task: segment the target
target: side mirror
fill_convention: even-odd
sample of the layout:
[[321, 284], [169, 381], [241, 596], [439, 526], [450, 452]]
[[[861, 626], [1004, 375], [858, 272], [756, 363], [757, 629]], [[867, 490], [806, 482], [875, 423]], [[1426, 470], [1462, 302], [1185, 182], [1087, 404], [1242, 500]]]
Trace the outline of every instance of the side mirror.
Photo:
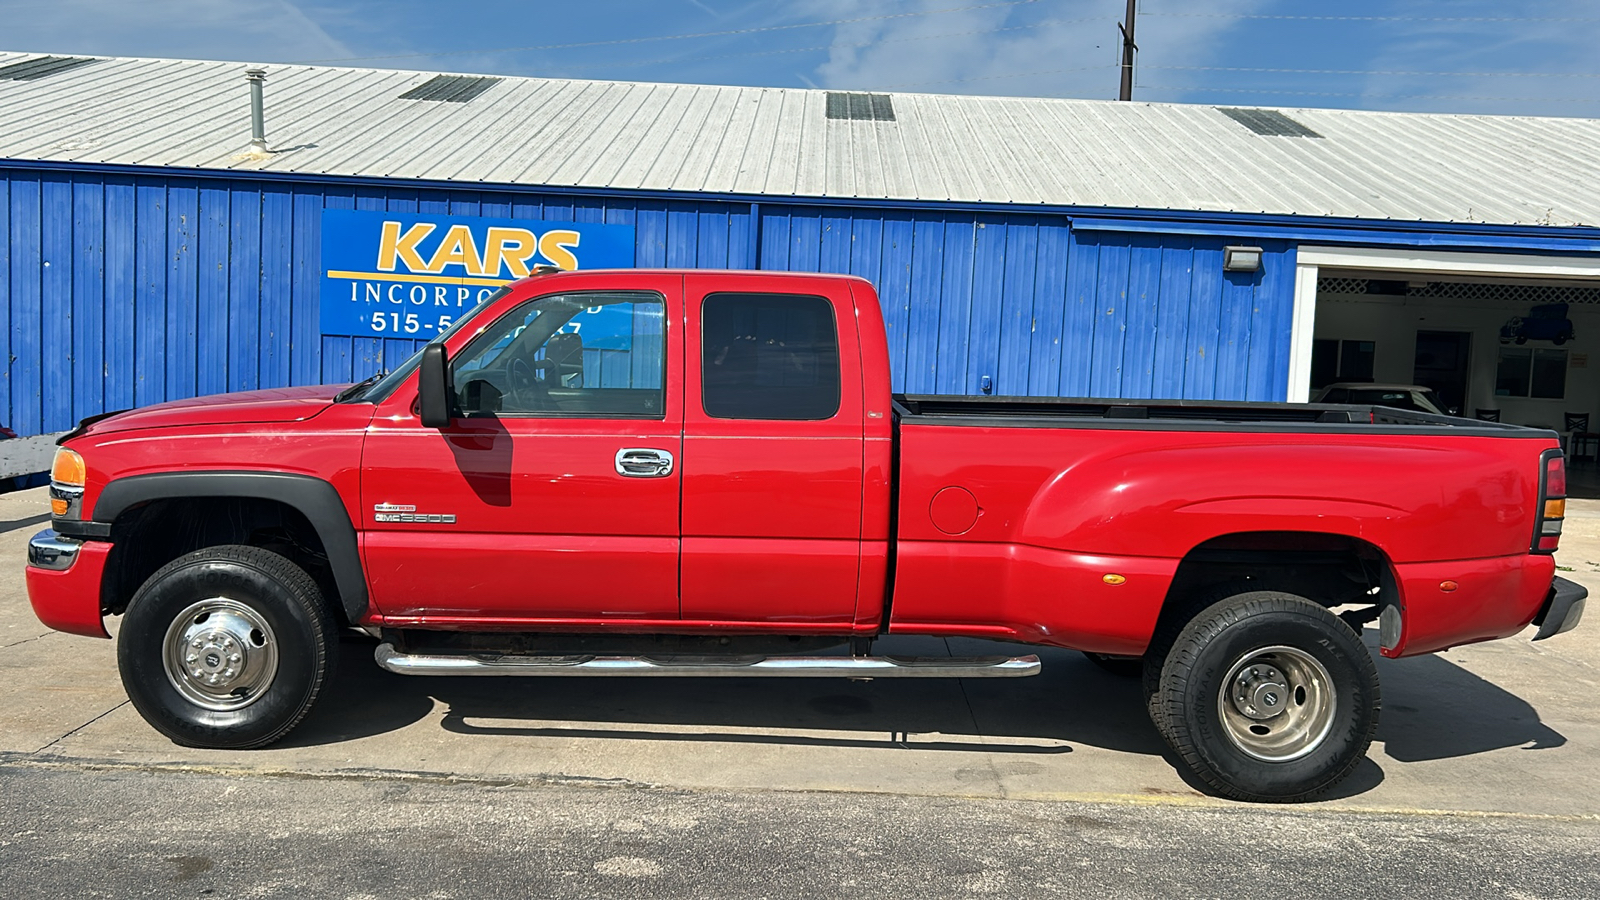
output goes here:
[[419, 396], [420, 418], [424, 428], [446, 428], [451, 422], [451, 399], [452, 389], [446, 348], [441, 343], [429, 343], [423, 348], [419, 368]]

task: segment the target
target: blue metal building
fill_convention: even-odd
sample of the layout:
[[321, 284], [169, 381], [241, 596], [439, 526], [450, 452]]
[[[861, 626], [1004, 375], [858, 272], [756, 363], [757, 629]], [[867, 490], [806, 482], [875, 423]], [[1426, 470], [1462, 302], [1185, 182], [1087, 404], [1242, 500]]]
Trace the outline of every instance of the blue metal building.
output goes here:
[[[878, 285], [891, 337], [895, 390], [918, 393], [1277, 400], [1306, 398], [1318, 280], [1331, 274], [1579, 280], [1600, 278], [1600, 122], [1211, 107], [457, 77], [390, 71], [288, 67], [268, 72], [266, 151], [251, 148], [245, 66], [227, 63], [68, 58], [0, 53], [0, 328], [10, 361], [0, 381], [0, 419], [23, 435], [61, 431], [93, 413], [217, 392], [358, 379], [409, 356], [421, 339], [328, 332], [328, 210], [364, 210], [449, 226], [470, 219], [631, 227], [631, 265], [851, 272]], [[1258, 265], [1226, 272], [1224, 247], [1259, 247]]]

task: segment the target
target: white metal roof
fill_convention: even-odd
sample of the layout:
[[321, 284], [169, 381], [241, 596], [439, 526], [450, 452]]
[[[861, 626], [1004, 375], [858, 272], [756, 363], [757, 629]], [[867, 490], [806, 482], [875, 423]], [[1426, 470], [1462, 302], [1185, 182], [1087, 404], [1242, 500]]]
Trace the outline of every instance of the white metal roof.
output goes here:
[[[0, 159], [407, 178], [468, 182], [793, 196], [1212, 211], [1530, 225], [1600, 224], [1600, 120], [1300, 109], [1280, 110], [1321, 137], [1261, 136], [1209, 105], [893, 93], [894, 122], [828, 119], [825, 91], [507, 77], [467, 104], [398, 98], [439, 73], [288, 65], [266, 66], [267, 159], [248, 158], [249, 98], [244, 63], [110, 58], [34, 80], [0, 80]], [[44, 55], [0, 52], [0, 67]]]

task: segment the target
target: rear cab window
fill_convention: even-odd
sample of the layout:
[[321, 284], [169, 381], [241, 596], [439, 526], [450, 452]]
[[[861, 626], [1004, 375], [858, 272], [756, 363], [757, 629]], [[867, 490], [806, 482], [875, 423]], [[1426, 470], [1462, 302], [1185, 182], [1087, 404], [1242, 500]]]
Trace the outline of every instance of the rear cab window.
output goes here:
[[702, 399], [704, 413], [711, 418], [810, 421], [831, 419], [840, 411], [841, 389], [839, 338], [833, 304], [822, 296], [746, 293], [713, 293], [704, 298], [701, 313], [702, 337], [701, 345]]

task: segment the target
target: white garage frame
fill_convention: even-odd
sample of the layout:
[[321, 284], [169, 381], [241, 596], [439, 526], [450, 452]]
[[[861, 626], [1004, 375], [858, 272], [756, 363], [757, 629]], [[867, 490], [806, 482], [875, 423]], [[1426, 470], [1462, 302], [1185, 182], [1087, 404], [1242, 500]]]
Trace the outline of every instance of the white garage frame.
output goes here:
[[1399, 275], [1433, 275], [1530, 278], [1600, 282], [1600, 257], [1518, 255], [1429, 250], [1416, 248], [1390, 249], [1304, 246], [1297, 249], [1287, 397], [1288, 402], [1307, 402], [1309, 398], [1319, 270], [1330, 268], [1392, 273]]

